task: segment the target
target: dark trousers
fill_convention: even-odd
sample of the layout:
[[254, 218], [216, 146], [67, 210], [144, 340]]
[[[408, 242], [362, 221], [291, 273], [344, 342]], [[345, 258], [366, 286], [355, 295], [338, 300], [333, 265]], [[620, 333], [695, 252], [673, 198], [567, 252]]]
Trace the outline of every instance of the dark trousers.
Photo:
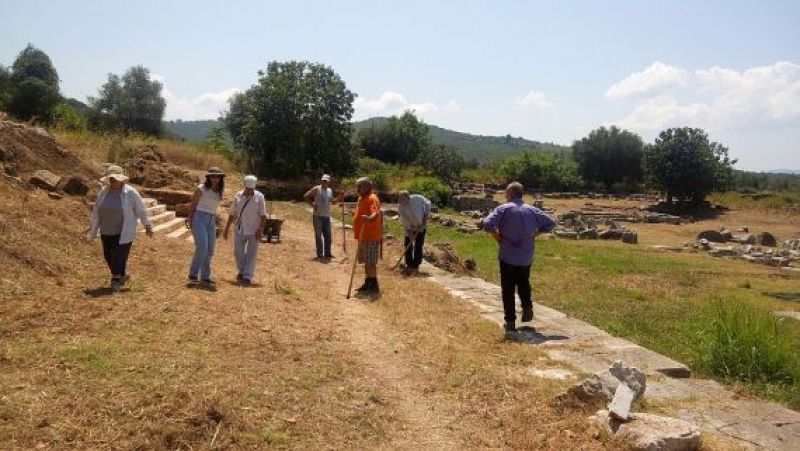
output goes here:
[[516, 289], [521, 300], [522, 310], [533, 309], [531, 294], [531, 288], [529, 280], [530, 274], [530, 265], [524, 266], [511, 265], [500, 261], [500, 268], [501, 288], [504, 311], [504, 316], [506, 324], [514, 324], [516, 319], [515, 308], [515, 291]]
[[417, 234], [413, 245], [409, 247], [409, 243], [411, 242], [411, 235], [406, 235], [404, 239], [404, 248], [407, 248], [405, 255], [405, 259], [406, 267], [416, 269], [421, 265], [423, 257], [423, 249], [426, 230], [420, 230]]
[[313, 221], [315, 241], [316, 251], [317, 257], [331, 257], [331, 246], [332, 242], [331, 231], [331, 221], [330, 217], [322, 216], [313, 216]]
[[112, 276], [124, 276], [126, 273], [126, 266], [131, 246], [132, 243], [119, 244], [120, 235], [101, 235], [104, 257], [107, 264], [111, 272]]

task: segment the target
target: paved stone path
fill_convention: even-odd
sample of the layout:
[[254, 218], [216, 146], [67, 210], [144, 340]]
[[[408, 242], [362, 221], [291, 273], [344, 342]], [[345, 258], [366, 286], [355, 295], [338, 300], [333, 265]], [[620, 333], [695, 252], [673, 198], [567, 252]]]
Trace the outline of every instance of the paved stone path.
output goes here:
[[[535, 304], [533, 328], [521, 328], [521, 341], [541, 346], [550, 357], [581, 373], [590, 373], [607, 370], [614, 360], [621, 359], [643, 371], [648, 377], [647, 388], [644, 396], [650, 409], [695, 423], [706, 432], [731, 438], [744, 447], [753, 449], [800, 450], [800, 413], [774, 403], [757, 400], [744, 399], [714, 381], [692, 378], [690, 369], [681, 363], [620, 338], [614, 337], [595, 327], [540, 304]], [[446, 289], [454, 296], [469, 302], [481, 311], [484, 318], [502, 326], [503, 320], [500, 287], [477, 278], [457, 277], [425, 262], [421, 268], [421, 274]], [[531, 371], [532, 376], [542, 372]]]

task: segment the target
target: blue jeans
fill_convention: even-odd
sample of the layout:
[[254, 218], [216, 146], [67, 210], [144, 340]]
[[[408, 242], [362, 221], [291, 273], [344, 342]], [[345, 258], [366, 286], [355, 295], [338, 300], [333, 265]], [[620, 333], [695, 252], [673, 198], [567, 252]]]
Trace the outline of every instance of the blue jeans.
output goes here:
[[254, 235], [244, 235], [236, 232], [234, 243], [234, 254], [239, 274], [245, 279], [249, 281], [253, 279], [259, 242]]
[[324, 216], [313, 216], [314, 233], [317, 257], [331, 257], [331, 221], [330, 217]]
[[214, 253], [216, 237], [216, 215], [200, 211], [196, 211], [193, 216], [191, 225], [195, 246], [195, 252], [190, 266], [189, 277], [194, 278], [198, 277], [202, 280], [207, 280], [211, 278], [211, 260]]

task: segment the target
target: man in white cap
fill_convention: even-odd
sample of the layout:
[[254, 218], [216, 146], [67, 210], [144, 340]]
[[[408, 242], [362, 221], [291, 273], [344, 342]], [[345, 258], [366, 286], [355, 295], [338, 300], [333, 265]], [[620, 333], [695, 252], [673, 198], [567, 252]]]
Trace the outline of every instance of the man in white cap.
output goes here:
[[258, 248], [260, 239], [266, 223], [267, 215], [265, 198], [262, 193], [256, 190], [257, 178], [253, 175], [247, 175], [244, 179], [244, 189], [236, 193], [231, 203], [230, 212], [223, 235], [224, 240], [228, 238], [231, 225], [235, 224], [236, 230], [234, 240], [234, 253], [238, 270], [237, 281], [244, 285], [250, 284], [254, 276]]
[[330, 186], [331, 177], [327, 174], [323, 174], [319, 185], [312, 187], [309, 191], [305, 193], [304, 198], [313, 208], [313, 221], [316, 252], [317, 259], [326, 260], [333, 258], [331, 251], [332, 238], [331, 233], [331, 204], [338, 202], [333, 196], [333, 192]]
[[398, 193], [398, 212], [402, 223], [404, 227], [405, 235], [404, 241], [406, 270], [410, 274], [417, 272], [422, 262], [422, 256], [428, 219], [431, 213], [432, 206], [431, 201], [419, 194], [411, 194], [407, 191], [403, 190]]

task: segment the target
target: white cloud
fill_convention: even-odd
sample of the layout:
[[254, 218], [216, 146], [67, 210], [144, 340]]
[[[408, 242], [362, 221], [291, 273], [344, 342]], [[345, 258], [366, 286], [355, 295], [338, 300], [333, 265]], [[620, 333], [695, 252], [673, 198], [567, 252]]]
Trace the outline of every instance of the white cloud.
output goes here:
[[460, 111], [460, 106], [456, 101], [450, 100], [447, 104], [442, 105], [429, 101], [417, 103], [410, 102], [402, 94], [392, 91], [386, 91], [378, 99], [371, 99], [364, 97], [357, 97], [354, 103], [355, 116], [365, 118], [376, 116], [382, 116], [397, 115], [409, 110], [413, 110], [418, 114], [423, 116], [428, 113], [437, 112], [456, 112]]
[[548, 108], [554, 106], [554, 103], [547, 99], [545, 93], [533, 90], [530, 90], [526, 95], [516, 101], [517, 105], [526, 106], [537, 108]]
[[161, 82], [163, 86], [162, 95], [167, 103], [165, 115], [165, 119], [170, 120], [180, 119], [185, 120], [200, 120], [217, 119], [222, 111], [228, 110], [228, 99], [240, 90], [236, 88], [230, 88], [217, 92], [208, 92], [190, 99], [176, 96], [168, 87], [163, 76], [153, 73], [152, 78]]
[[788, 127], [800, 127], [800, 65], [789, 61], [780, 61], [770, 65], [750, 68], [740, 71], [734, 69], [718, 67], [696, 70], [687, 76], [680, 89], [668, 95], [664, 94], [638, 101], [632, 112], [616, 123], [622, 126], [642, 130], [655, 130], [673, 126], [696, 126], [715, 130], [762, 129]]
[[656, 61], [652, 65], [640, 72], [636, 72], [611, 86], [605, 93], [606, 98], [616, 99], [623, 98], [639, 94], [643, 94], [659, 90], [670, 86], [681, 85], [685, 84], [689, 76], [685, 70]]

